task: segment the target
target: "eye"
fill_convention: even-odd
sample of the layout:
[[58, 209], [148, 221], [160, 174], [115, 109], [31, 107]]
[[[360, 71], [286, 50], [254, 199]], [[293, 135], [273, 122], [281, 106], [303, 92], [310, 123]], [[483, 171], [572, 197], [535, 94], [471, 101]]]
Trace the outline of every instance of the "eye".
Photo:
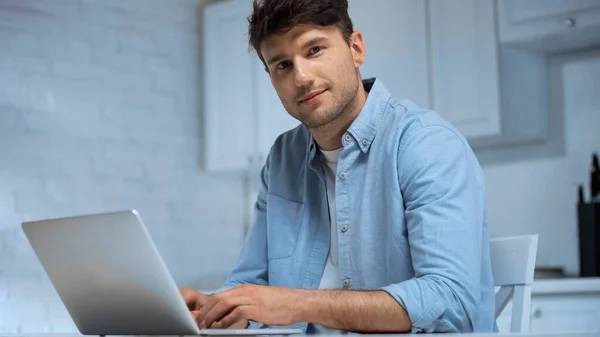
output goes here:
[[290, 66], [290, 62], [286, 61], [283, 61], [279, 63], [277, 67], [280, 71], [281, 70], [285, 69]]
[[321, 51], [321, 47], [319, 46], [314, 46], [316, 47], [312, 47], [310, 50], [310, 54], [315, 54]]

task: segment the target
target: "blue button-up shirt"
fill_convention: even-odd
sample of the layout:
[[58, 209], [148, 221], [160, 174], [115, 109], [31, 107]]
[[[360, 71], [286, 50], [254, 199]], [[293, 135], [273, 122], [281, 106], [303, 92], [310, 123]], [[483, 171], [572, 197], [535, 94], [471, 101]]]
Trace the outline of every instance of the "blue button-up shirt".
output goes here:
[[[487, 332], [496, 330], [494, 315], [494, 288], [490, 262], [485, 205], [484, 176], [476, 158], [463, 136], [449, 123], [434, 112], [419, 107], [409, 101], [393, 99], [379, 79], [363, 82], [369, 92], [365, 106], [342, 138], [343, 147], [340, 151], [335, 188], [336, 198], [336, 226], [338, 230], [338, 249], [339, 289], [381, 289], [390, 294], [409, 314], [414, 332]], [[261, 186], [254, 209], [253, 224], [248, 234], [237, 265], [230, 273], [222, 290], [245, 283], [309, 289], [318, 289], [330, 248], [330, 222], [325, 177], [318, 147], [306, 126], [301, 125], [277, 137], [261, 173]], [[305, 322], [293, 325], [310, 332], [312, 327]]]

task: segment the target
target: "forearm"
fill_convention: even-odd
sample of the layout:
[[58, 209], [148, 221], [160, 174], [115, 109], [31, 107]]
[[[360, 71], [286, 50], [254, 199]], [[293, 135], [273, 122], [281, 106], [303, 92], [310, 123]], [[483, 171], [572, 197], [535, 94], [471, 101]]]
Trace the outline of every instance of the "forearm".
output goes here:
[[400, 304], [385, 291], [359, 291], [337, 290], [320, 290], [308, 291], [304, 290], [299, 293], [298, 321], [312, 323], [339, 330], [362, 333], [373, 332], [411, 332], [411, 322], [407, 312]]

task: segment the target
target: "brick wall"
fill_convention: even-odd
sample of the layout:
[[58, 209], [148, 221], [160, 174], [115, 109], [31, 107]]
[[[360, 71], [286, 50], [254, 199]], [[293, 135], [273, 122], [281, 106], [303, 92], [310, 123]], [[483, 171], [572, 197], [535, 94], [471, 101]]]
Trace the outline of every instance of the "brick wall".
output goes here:
[[0, 0], [0, 333], [17, 332], [70, 332], [76, 329], [19, 228], [21, 221], [131, 208], [139, 210], [178, 285], [211, 289], [218, 286], [235, 260], [242, 240], [244, 213], [248, 204], [244, 196], [244, 178], [241, 173], [205, 174], [201, 169], [202, 136], [200, 132], [201, 114], [201, 37], [199, 17], [202, 0]]

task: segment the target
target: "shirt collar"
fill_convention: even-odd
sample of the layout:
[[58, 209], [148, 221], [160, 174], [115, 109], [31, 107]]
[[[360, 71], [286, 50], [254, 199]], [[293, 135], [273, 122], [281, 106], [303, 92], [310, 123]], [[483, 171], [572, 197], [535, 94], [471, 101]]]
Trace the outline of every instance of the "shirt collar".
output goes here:
[[[391, 98], [391, 95], [380, 79], [372, 78], [362, 80], [365, 89], [368, 93], [367, 99], [360, 113], [348, 129], [347, 133], [351, 135], [357, 143], [361, 150], [365, 153], [369, 150], [371, 144], [377, 132], [380, 123], [383, 118], [386, 106]], [[313, 158], [318, 147], [312, 135], [308, 137], [310, 158]]]

